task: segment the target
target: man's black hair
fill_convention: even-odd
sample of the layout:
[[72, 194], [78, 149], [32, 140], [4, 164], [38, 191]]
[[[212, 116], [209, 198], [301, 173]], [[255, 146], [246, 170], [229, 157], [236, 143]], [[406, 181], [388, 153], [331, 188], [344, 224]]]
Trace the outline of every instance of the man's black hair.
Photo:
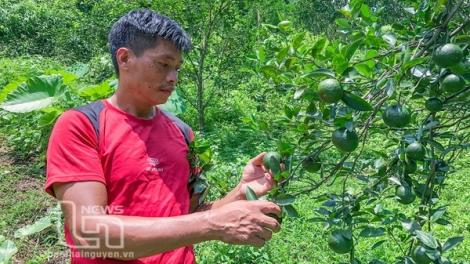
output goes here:
[[141, 56], [145, 50], [153, 48], [157, 45], [157, 41], [161, 38], [169, 41], [175, 45], [177, 49], [183, 52], [188, 52], [191, 48], [191, 42], [189, 37], [179, 25], [174, 21], [163, 15], [151, 10], [146, 9], [144, 10], [133, 10], [119, 19], [113, 26], [109, 34], [109, 49], [117, 76], [119, 76], [119, 71], [117, 63], [116, 54], [117, 50], [122, 47], [127, 47], [137, 56]]

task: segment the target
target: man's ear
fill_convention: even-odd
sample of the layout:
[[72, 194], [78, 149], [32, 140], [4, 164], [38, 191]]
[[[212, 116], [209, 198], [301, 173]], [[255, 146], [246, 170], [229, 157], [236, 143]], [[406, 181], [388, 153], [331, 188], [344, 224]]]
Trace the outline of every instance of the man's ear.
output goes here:
[[131, 59], [132, 55], [132, 53], [130, 49], [123, 47], [122, 47], [118, 49], [116, 53], [117, 64], [118, 64], [120, 70], [127, 70], [129, 66], [129, 60]]

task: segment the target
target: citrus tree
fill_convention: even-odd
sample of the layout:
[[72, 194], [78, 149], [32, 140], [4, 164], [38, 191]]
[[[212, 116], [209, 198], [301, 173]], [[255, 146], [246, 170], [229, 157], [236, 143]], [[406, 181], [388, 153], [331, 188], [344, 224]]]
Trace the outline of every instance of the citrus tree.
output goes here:
[[[466, 152], [470, 136], [468, 95], [470, 88], [466, 83], [470, 80], [468, 55], [469, 1], [458, 0], [420, 1], [408, 0], [401, 3], [407, 7], [400, 11], [409, 13], [409, 19], [383, 25], [381, 17], [387, 16], [383, 9], [369, 7], [364, 0], [352, 0], [338, 11], [342, 15], [335, 20], [340, 38], [330, 39], [295, 30], [293, 22], [283, 21], [276, 25], [264, 25], [271, 34], [256, 51], [256, 64], [254, 74], [264, 79], [279, 95], [286, 94], [291, 98], [283, 107], [283, 114], [270, 122], [259, 122], [254, 118], [244, 118], [248, 126], [268, 134], [277, 129], [284, 131], [277, 138], [279, 158], [273, 157], [266, 161], [281, 184], [269, 195], [281, 203], [302, 194], [312, 194], [320, 187], [341, 181], [343, 188], [341, 193], [328, 193], [314, 197], [322, 204], [312, 221], [321, 222], [329, 232], [327, 244], [337, 254], [349, 254], [349, 263], [360, 263], [361, 257], [355, 249], [362, 240], [375, 238], [372, 249], [388, 246], [398, 263], [450, 263], [447, 252], [463, 242], [463, 237], [437, 237], [433, 231], [437, 225], [451, 225], [451, 220], [441, 199], [447, 179], [453, 176], [453, 163]], [[296, 215], [290, 203], [283, 203], [290, 206], [286, 212]], [[280, 169], [279, 163], [284, 163], [285, 172]]]

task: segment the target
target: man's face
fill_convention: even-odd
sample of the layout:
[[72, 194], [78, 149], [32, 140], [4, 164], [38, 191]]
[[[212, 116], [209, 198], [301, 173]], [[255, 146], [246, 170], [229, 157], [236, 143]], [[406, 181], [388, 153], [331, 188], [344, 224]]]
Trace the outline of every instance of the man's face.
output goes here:
[[164, 40], [159, 40], [158, 45], [154, 48], [146, 50], [140, 57], [132, 56], [128, 72], [132, 87], [132, 91], [143, 104], [150, 105], [156, 105], [165, 103], [175, 88], [175, 86], [178, 81], [178, 71], [183, 63], [182, 53], [171, 42]]

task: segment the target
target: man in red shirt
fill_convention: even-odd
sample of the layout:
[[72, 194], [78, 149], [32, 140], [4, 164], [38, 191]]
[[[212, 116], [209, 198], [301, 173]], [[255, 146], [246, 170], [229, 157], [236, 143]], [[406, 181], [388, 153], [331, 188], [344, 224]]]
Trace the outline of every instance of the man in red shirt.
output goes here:
[[[71, 263], [186, 263], [195, 263], [192, 245], [203, 241], [218, 240], [232, 244], [250, 245], [260, 247], [271, 239], [272, 233], [280, 230], [279, 222], [266, 214], [282, 215], [279, 206], [269, 201], [246, 201], [245, 192], [248, 186], [260, 196], [265, 194], [276, 185], [271, 174], [266, 173], [262, 165], [263, 153], [252, 159], [244, 169], [241, 181], [227, 196], [217, 201], [199, 204], [197, 195], [191, 198], [187, 186], [191, 168], [187, 159], [188, 146], [182, 131], [169, 116], [155, 106], [166, 102], [178, 81], [178, 71], [183, 63], [182, 53], [190, 50], [190, 40], [184, 31], [173, 21], [153, 11], [147, 10], [133, 10], [115, 23], [109, 34], [109, 46], [119, 83], [115, 94], [97, 104], [100, 108], [95, 118], [90, 118], [79, 111], [69, 110], [62, 115], [54, 126], [47, 151], [47, 172], [46, 191], [58, 199], [65, 217], [65, 229], [67, 243], [71, 249]], [[98, 128], [92, 124], [99, 119]]]

